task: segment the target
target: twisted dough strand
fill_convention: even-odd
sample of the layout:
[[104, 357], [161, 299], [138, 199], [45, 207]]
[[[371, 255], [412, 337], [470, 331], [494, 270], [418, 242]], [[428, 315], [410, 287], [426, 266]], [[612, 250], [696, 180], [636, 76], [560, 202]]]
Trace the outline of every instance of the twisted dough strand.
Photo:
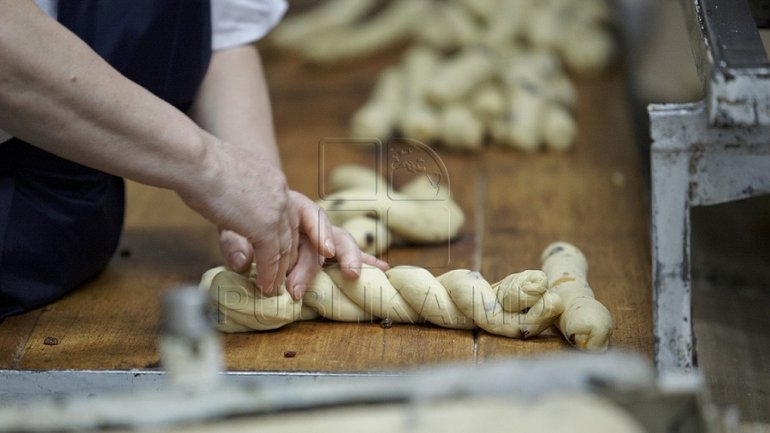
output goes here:
[[339, 269], [328, 269], [318, 273], [302, 299], [295, 301], [282, 286], [277, 296], [263, 296], [256, 288], [256, 275], [254, 270], [247, 274], [238, 274], [221, 266], [205, 272], [200, 283], [201, 290], [207, 290], [219, 314], [216, 326], [222, 332], [241, 332], [276, 329], [298, 320], [312, 319], [320, 316], [331, 320], [357, 322], [375, 319], [389, 319], [397, 323], [420, 323], [429, 322], [439, 326], [457, 329], [472, 329], [479, 327], [493, 334], [516, 338], [525, 338], [537, 335], [551, 325], [564, 309], [561, 297], [547, 290], [547, 280], [543, 272], [530, 270], [511, 275], [491, 286], [478, 272], [463, 269], [450, 271], [437, 277], [423, 268], [407, 266], [395, 267], [386, 272], [364, 264], [360, 278], [356, 280], [344, 279]]
[[541, 257], [543, 270], [549, 279], [549, 290], [560, 296], [564, 304], [564, 311], [558, 319], [555, 324], [569, 342], [580, 350], [591, 351], [602, 351], [607, 350], [614, 325], [612, 317], [608, 309], [594, 297], [594, 293], [587, 280], [588, 265], [586, 257], [576, 246], [566, 242], [555, 242], [544, 249]]

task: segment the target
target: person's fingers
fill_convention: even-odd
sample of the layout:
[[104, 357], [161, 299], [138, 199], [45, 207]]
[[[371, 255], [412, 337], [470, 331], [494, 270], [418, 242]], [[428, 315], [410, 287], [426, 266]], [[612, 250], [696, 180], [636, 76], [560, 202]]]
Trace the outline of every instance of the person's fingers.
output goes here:
[[270, 295], [276, 290], [275, 283], [279, 270], [281, 255], [281, 245], [279, 239], [273, 236], [266, 240], [254, 242], [254, 260], [257, 270], [257, 287], [264, 295]]
[[290, 196], [297, 207], [299, 219], [299, 226], [302, 232], [305, 233], [314, 246], [319, 254], [326, 258], [330, 258], [336, 255], [335, 245], [332, 232], [332, 225], [325, 211], [316, 203], [306, 196], [295, 191], [290, 191]]
[[349, 278], [354, 279], [360, 276], [362, 259], [362, 253], [350, 233], [338, 227], [333, 226], [332, 231], [336, 252], [336, 260], [339, 264], [343, 275]]
[[276, 272], [270, 286], [272, 287], [267, 294], [274, 294], [280, 286], [284, 283], [288, 270], [289, 270], [293, 254], [293, 250], [297, 250], [298, 246], [294, 241], [294, 237], [288, 220], [284, 220], [279, 235], [279, 251]]
[[253, 247], [245, 237], [241, 236], [234, 232], [229, 230], [220, 230], [219, 246], [222, 256], [224, 257], [229, 268], [236, 272], [244, 272], [248, 270], [253, 260]]
[[266, 229], [261, 232], [261, 236], [255, 239], [251, 238], [254, 250], [254, 259], [257, 269], [257, 286], [264, 295], [271, 295], [277, 292], [278, 287], [283, 283], [288, 267], [289, 258], [292, 246], [292, 236], [288, 219], [284, 217], [277, 220], [277, 225], [272, 229]]
[[313, 244], [304, 236], [302, 236], [300, 242], [298, 258], [297, 263], [290, 271], [286, 279], [287, 289], [292, 297], [296, 300], [300, 299], [308, 288], [310, 283], [321, 269], [320, 255], [316, 252]]
[[288, 204], [289, 208], [288, 209], [287, 216], [289, 224], [289, 228], [291, 231], [291, 248], [288, 260], [287, 272], [291, 270], [295, 265], [298, 259], [300, 243], [300, 220], [299, 211], [296, 205], [291, 198], [291, 190], [289, 193], [290, 197]]
[[363, 263], [376, 267], [383, 271], [390, 269], [390, 265], [385, 261], [381, 260], [376, 257], [364, 252], [362, 252], [361, 258]]

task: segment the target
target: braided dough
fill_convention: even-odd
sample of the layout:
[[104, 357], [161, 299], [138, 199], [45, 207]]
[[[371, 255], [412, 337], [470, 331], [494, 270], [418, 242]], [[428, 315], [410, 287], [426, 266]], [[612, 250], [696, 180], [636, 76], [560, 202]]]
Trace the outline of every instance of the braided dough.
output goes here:
[[477, 272], [463, 269], [453, 270], [436, 277], [425, 269], [411, 266], [397, 266], [386, 272], [364, 264], [359, 280], [345, 280], [338, 268], [327, 269], [317, 274], [302, 299], [294, 301], [282, 285], [276, 296], [264, 296], [256, 288], [256, 268], [242, 275], [220, 267], [209, 270], [201, 277], [200, 288], [208, 292], [212, 303], [218, 312], [217, 329], [227, 333], [277, 329], [298, 320], [307, 320], [323, 317], [334, 321], [359, 322], [388, 319], [395, 323], [429, 323], [453, 329], [482, 329], [492, 334], [515, 338], [526, 338], [538, 335], [554, 323], [572, 346], [584, 351], [603, 351], [607, 349], [613, 326], [613, 320], [607, 308], [595, 299], [587, 280], [587, 260], [578, 248], [566, 242], [554, 242], [542, 252], [542, 271], [528, 270], [510, 275], [491, 285]]
[[481, 328], [492, 334], [515, 338], [525, 338], [537, 335], [550, 326], [563, 310], [563, 305], [559, 296], [547, 291], [547, 279], [542, 271], [530, 270], [510, 275], [496, 283], [490, 284], [477, 272], [466, 270], [453, 270], [436, 277], [423, 268], [404, 266], [395, 267], [386, 272], [364, 264], [360, 277], [356, 280], [344, 279], [339, 269], [328, 269], [318, 273], [302, 299], [294, 301], [283, 286], [276, 296], [263, 296], [256, 288], [256, 272], [254, 266], [249, 274], [239, 274], [220, 267], [209, 270], [203, 276], [200, 284], [201, 290], [207, 290], [219, 313], [216, 325], [219, 330], [227, 333], [276, 329], [298, 320], [306, 320], [321, 317], [336, 321], [359, 322], [377, 319], [388, 319], [395, 323], [432, 323], [439, 326], [456, 329], [470, 329]]

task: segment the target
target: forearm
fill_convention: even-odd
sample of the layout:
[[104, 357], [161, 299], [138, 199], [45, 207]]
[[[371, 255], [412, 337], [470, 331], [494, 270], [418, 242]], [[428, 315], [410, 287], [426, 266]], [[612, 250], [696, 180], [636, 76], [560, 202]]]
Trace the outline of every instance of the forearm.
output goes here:
[[32, 1], [0, 0], [0, 128], [41, 148], [68, 159], [117, 175], [160, 187], [184, 190], [193, 179], [203, 176], [215, 177], [216, 173], [202, 173], [204, 167], [215, 167], [207, 159], [209, 146], [217, 144], [217, 140], [204, 132], [182, 113], [118, 73], [76, 36], [41, 12]]
[[205, 129], [219, 138], [239, 146], [247, 148], [260, 158], [276, 167], [280, 167], [280, 159], [275, 140], [269, 96], [258, 51], [254, 45], [246, 45], [214, 52], [206, 76], [199, 90], [190, 113], [191, 117]]

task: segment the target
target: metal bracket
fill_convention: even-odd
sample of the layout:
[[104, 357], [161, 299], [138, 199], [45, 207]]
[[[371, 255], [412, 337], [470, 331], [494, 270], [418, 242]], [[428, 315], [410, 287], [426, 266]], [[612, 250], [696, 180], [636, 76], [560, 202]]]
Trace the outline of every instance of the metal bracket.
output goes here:
[[686, 371], [698, 367], [692, 326], [690, 264], [690, 207], [722, 203], [770, 192], [770, 66], [746, 0], [682, 0], [690, 31], [690, 38], [697, 67], [705, 88], [705, 100], [690, 104], [654, 104], [649, 106], [651, 138], [653, 292], [653, 310], [656, 364], [660, 371]]

